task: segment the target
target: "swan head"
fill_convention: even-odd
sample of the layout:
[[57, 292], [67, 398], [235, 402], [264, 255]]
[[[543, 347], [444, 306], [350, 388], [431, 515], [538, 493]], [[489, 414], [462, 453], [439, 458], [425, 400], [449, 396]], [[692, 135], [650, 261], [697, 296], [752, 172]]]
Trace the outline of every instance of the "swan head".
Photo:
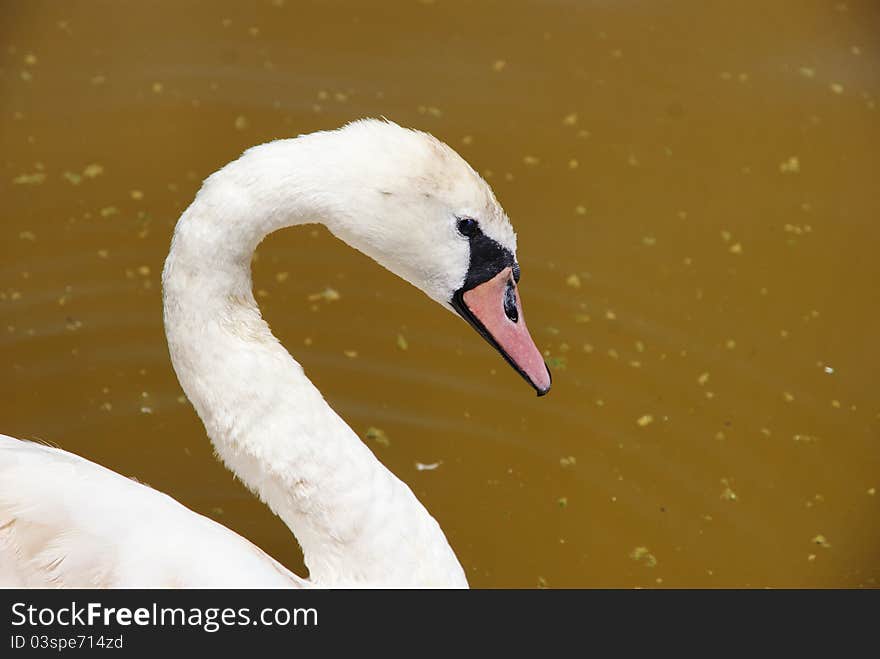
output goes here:
[[328, 199], [327, 226], [333, 233], [426, 293], [429, 297], [463, 317], [543, 396], [550, 390], [551, 375], [526, 326], [517, 285], [520, 278], [520, 268], [516, 258], [516, 234], [488, 184], [452, 148], [426, 133], [405, 129], [389, 121], [360, 120], [335, 131], [316, 133], [298, 139], [313, 140], [315, 159], [337, 153], [332, 166], [320, 169], [332, 178], [333, 199]]

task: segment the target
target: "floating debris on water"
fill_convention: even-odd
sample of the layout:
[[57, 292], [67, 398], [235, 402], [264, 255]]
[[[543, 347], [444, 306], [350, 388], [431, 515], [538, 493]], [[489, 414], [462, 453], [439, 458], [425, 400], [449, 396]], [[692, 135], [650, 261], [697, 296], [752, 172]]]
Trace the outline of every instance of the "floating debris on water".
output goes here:
[[546, 360], [549, 367], [553, 369], [562, 370], [567, 370], [567, 362], [566, 357], [561, 355], [562, 356], [548, 356]]
[[238, 115], [234, 121], [234, 125], [235, 129], [241, 131], [246, 130], [249, 126], [249, 121], [244, 115]]
[[315, 302], [321, 300], [328, 302], [333, 302], [338, 301], [341, 297], [340, 293], [332, 288], [328, 287], [318, 293], [310, 294], [306, 299], [311, 302]]
[[827, 540], [825, 536], [821, 534], [817, 534], [816, 536], [811, 539], [811, 542], [820, 546], [823, 548], [827, 549], [831, 547], [831, 544]]
[[643, 546], [635, 547], [629, 554], [629, 557], [634, 561], [642, 563], [645, 567], [654, 568], [658, 563], [658, 562], [654, 554], [652, 554], [648, 548]]
[[557, 500], [557, 505], [561, 508], [566, 508], [568, 504], [568, 498], [566, 497], [559, 497]]
[[24, 174], [20, 174], [12, 179], [12, 183], [18, 185], [35, 185], [43, 183], [46, 178], [46, 174], [43, 172], [34, 172], [36, 173]]
[[407, 339], [401, 333], [397, 333], [396, 344], [399, 349], [404, 351], [408, 350], [409, 345]]
[[732, 488], [730, 482], [727, 478], [722, 478], [721, 483], [724, 488], [720, 496], [721, 499], [727, 501], [737, 501], [739, 496], [735, 493]]
[[431, 471], [436, 469], [444, 463], [441, 461], [431, 463], [426, 463], [416, 462], [415, 467], [417, 471]]
[[571, 274], [566, 278], [565, 283], [570, 287], [577, 289], [581, 288], [581, 281], [580, 277], [576, 274]]
[[575, 466], [577, 462], [575, 456], [565, 456], [559, 459], [561, 467], [565, 468], [569, 468]]
[[636, 424], [641, 427], [645, 427], [651, 424], [654, 420], [652, 414], [646, 414], [636, 419]]
[[390, 446], [391, 442], [385, 431], [377, 427], [371, 427], [373, 426], [367, 428], [365, 435], [366, 438], [386, 447]]
[[779, 164], [779, 171], [784, 174], [794, 174], [800, 172], [800, 163], [798, 157], [792, 156]]

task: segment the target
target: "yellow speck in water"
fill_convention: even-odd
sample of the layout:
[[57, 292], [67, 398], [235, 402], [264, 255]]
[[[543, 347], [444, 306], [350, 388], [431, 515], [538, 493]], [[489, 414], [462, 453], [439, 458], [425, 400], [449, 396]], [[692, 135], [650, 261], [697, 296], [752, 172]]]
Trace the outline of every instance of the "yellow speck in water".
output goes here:
[[46, 179], [46, 175], [43, 171], [30, 174], [22, 174], [13, 178], [12, 180], [13, 184], [20, 185], [35, 185], [43, 183]]
[[333, 302], [338, 301], [341, 297], [339, 292], [332, 288], [329, 287], [320, 292], [312, 294], [307, 297], [307, 301], [314, 302], [321, 300], [328, 302]]
[[507, 65], [506, 61], [502, 59], [498, 59], [493, 62], [492, 66], [492, 70], [496, 72], [500, 72], [504, 70]]
[[629, 557], [633, 560], [641, 563], [645, 566], [651, 568], [655, 567], [658, 562], [656, 558], [647, 547], [640, 546], [635, 548], [629, 553]]
[[131, 199], [138, 201], [143, 199], [144, 197], [144, 193], [140, 190], [135, 189], [130, 191], [130, 195]]
[[581, 205], [577, 205], [574, 210], [575, 214], [580, 215], [585, 215], [587, 214], [587, 210], [585, 206]]
[[579, 163], [577, 159], [572, 158], [568, 161], [568, 165], [569, 169], [576, 169], [579, 167]]
[[760, 430], [761, 434], [765, 436], [766, 437], [770, 437], [772, 433], [771, 433], [770, 429], [766, 428], [767, 427], [762, 427]]
[[32, 242], [36, 240], [36, 234], [31, 231], [20, 231], [19, 234], [19, 239], [24, 240], [30, 241]]
[[568, 498], [566, 497], [559, 497], [557, 500], [557, 505], [561, 508], [566, 508], [568, 504]]
[[385, 447], [390, 446], [391, 442], [385, 431], [380, 428], [371, 426], [367, 428], [365, 435], [366, 439], [371, 440]]
[[652, 236], [643, 236], [641, 241], [643, 245], [648, 246], [654, 246], [656, 243], [656, 238]]
[[91, 163], [86, 166], [83, 171], [83, 176], [90, 179], [93, 179], [103, 174], [105, 170], [102, 165], [95, 163]]
[[809, 67], [799, 67], [799, 73], [803, 76], [807, 78], [813, 78], [815, 74], [815, 70]]
[[348, 349], [349, 350], [344, 350], [343, 353], [347, 358], [353, 359], [358, 357], [358, 353], [356, 350], [352, 350]]
[[787, 402], [793, 402], [795, 399], [794, 395], [787, 391], [786, 391], [782, 393], [782, 395], [783, 399]]
[[876, 493], [876, 488], [872, 487], [871, 488], [867, 488], [869, 489], [865, 492], [870, 496], [874, 496]]
[[591, 315], [583, 313], [579, 313], [574, 316], [575, 322], [579, 324], [585, 324], [591, 322]]
[[645, 427], [649, 425], [654, 421], [653, 416], [649, 414], [645, 414], [636, 420], [636, 424], [641, 427]]
[[234, 125], [235, 129], [241, 131], [246, 130], [249, 126], [249, 121], [244, 115], [238, 115], [234, 121]]
[[277, 283], [282, 283], [288, 280], [289, 276], [289, 272], [285, 271], [280, 271], [275, 273], [275, 279]]
[[583, 351], [588, 354], [594, 352], [594, 347], [592, 344], [586, 343], [582, 346]]
[[798, 157], [792, 156], [786, 160], [779, 164], [779, 171], [784, 174], [794, 174], [800, 172], [800, 163]]
[[82, 181], [82, 176], [73, 172], [67, 171], [62, 172], [62, 178], [63, 178], [72, 185], [79, 185]]
[[708, 372], [705, 372], [698, 376], [697, 380], [698, 384], [702, 386], [704, 385], [709, 381], [710, 375]]
[[99, 211], [100, 217], [107, 218], [117, 214], [119, 210], [114, 206], [108, 206], [100, 209]]
[[727, 339], [725, 342], [725, 348], [729, 350], [732, 350], [736, 348], [736, 341], [732, 339]]
[[832, 92], [839, 95], [843, 93], [844, 91], [844, 86], [838, 83], [832, 83], [829, 87]]
[[580, 277], [576, 274], [571, 274], [566, 278], [565, 283], [570, 287], [577, 289], [581, 287], [581, 281]]
[[537, 157], [529, 155], [523, 156], [523, 163], [529, 166], [535, 166], [540, 163], [540, 159]]
[[162, 83], [160, 82], [153, 82], [151, 86], [151, 89], [153, 93], [159, 94], [163, 92], [164, 91], [164, 87]]
[[409, 345], [407, 340], [402, 333], [397, 333], [396, 344], [399, 349], [404, 351], [408, 350]]
[[723, 488], [720, 498], [726, 501], [737, 501], [738, 497], [736, 493], [732, 490], [731, 484], [728, 478], [722, 478], [721, 481]]
[[149, 276], [151, 271], [150, 267], [146, 265], [142, 265], [137, 268], [137, 271], [139, 275], [144, 276]]
[[473, 144], [473, 137], [470, 135], [464, 135], [461, 140], [462, 144], [469, 145]]
[[569, 468], [575, 466], [577, 462], [575, 456], [565, 456], [559, 459], [561, 467], [565, 468]]
[[721, 230], [720, 235], [723, 241], [728, 242], [731, 240], [732, 236], [731, 232], [730, 232], [726, 230]]
[[811, 539], [811, 542], [820, 546], [827, 549], [831, 547], [831, 544], [827, 540], [825, 536], [820, 533]]
[[611, 320], [616, 320], [617, 317], [615, 311], [608, 309], [605, 314], [606, 319]]
[[735, 243], [729, 247], [729, 252], [733, 254], [741, 254], [743, 250], [741, 243]]
[[578, 121], [578, 117], [577, 113], [571, 113], [567, 115], [562, 119], [562, 124], [566, 126], [575, 126]]

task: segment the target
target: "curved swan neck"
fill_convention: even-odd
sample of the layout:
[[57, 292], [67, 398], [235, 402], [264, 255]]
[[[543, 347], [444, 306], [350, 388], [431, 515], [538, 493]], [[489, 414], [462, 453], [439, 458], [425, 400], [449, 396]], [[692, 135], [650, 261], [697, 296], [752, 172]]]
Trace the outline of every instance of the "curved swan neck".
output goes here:
[[204, 423], [217, 453], [228, 467], [288, 525], [300, 543], [312, 581], [320, 585], [467, 586], [464, 574], [438, 525], [404, 483], [388, 471], [331, 408], [263, 322], [251, 290], [250, 264], [254, 249], [269, 232], [288, 226], [319, 221], [344, 233], [353, 216], [331, 194], [346, 184], [342, 163], [300, 138], [273, 142], [254, 148], [207, 179], [196, 198], [178, 222], [163, 275], [165, 325], [172, 362], [183, 388]]

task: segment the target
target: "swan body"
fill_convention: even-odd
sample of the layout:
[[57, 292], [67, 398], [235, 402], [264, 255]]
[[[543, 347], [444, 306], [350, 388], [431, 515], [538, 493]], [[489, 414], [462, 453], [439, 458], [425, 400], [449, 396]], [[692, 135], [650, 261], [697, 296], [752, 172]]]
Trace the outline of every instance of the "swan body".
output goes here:
[[163, 273], [164, 320], [170, 355], [178, 379], [205, 426], [218, 456], [291, 530], [301, 547], [310, 578], [300, 579], [242, 537], [156, 491], [63, 450], [0, 436], [0, 585], [45, 586], [467, 587], [466, 575], [439, 526], [406, 485], [383, 466], [343, 420], [333, 410], [263, 321], [252, 293], [250, 264], [254, 249], [266, 235], [281, 228], [321, 221], [339, 238], [374, 259], [471, 323], [542, 395], [551, 387], [549, 374], [526, 329], [516, 288], [519, 272], [514, 231], [487, 184], [453, 150], [431, 136], [384, 121], [362, 120], [342, 128], [259, 145], [209, 177], [177, 225]]

